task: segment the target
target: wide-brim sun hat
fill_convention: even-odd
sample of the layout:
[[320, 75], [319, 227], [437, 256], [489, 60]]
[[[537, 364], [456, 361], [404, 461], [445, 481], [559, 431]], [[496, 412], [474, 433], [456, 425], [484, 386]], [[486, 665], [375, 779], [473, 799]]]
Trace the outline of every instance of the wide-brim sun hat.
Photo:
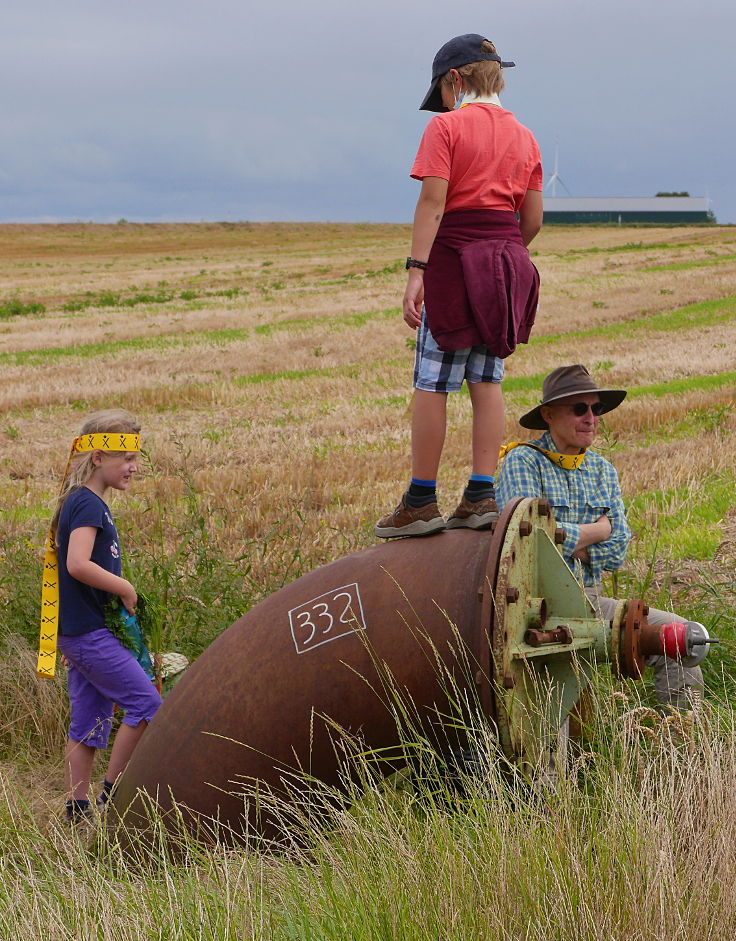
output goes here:
[[541, 414], [541, 408], [569, 396], [593, 393], [597, 394], [603, 406], [601, 414], [608, 412], [618, 407], [627, 395], [627, 391], [619, 389], [603, 389], [598, 387], [585, 367], [580, 364], [559, 367], [547, 375], [543, 382], [541, 402], [519, 419], [519, 424], [527, 429], [547, 430], [549, 426]]
[[499, 62], [502, 68], [514, 67], [516, 63], [503, 61], [496, 53], [490, 53], [482, 51], [482, 43], [489, 40], [479, 34], [465, 34], [453, 38], [442, 46], [434, 58], [432, 68], [432, 80], [429, 89], [420, 106], [420, 110], [426, 110], [436, 112], [444, 112], [449, 110], [442, 103], [439, 81], [452, 68], [458, 68], [473, 62], [487, 60]]

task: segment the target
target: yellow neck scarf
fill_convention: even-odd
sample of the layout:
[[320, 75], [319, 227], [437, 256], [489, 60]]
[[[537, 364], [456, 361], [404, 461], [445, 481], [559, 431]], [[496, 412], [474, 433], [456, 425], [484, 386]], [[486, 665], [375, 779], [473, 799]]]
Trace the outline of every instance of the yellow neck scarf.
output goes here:
[[524, 446], [532, 448], [545, 455], [548, 459], [561, 468], [568, 470], [576, 470], [580, 468], [585, 458], [585, 452], [575, 455], [563, 454], [546, 449], [529, 442], [512, 442], [501, 447], [499, 458], [505, 457], [508, 452], [513, 449], [520, 446]]
[[[43, 574], [39, 649], [37, 663], [37, 673], [43, 677], [53, 677], [55, 673], [58, 628], [59, 596], [57, 548], [53, 533], [49, 530], [45, 547]], [[140, 436], [136, 434], [114, 433], [109, 432], [83, 435], [74, 439], [62, 482], [62, 486], [68, 475], [72, 460], [75, 454], [98, 450], [114, 452], [136, 452], [140, 450]]]

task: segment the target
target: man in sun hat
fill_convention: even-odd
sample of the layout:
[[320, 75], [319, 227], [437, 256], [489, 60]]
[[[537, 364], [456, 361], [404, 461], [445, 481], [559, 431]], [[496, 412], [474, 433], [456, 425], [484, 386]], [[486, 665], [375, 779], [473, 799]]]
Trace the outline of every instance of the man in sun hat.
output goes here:
[[[617, 570], [624, 562], [631, 534], [626, 518], [618, 476], [612, 463], [590, 449], [597, 434], [600, 416], [618, 407], [627, 395], [625, 390], [599, 388], [582, 364], [557, 367], [544, 379], [541, 402], [518, 420], [522, 427], [543, 432], [541, 436], [530, 441], [508, 445], [503, 450], [506, 456], [497, 478], [496, 490], [499, 507], [516, 497], [541, 497], [549, 501], [556, 519], [565, 532], [562, 554], [571, 568], [581, 574], [586, 593], [600, 616], [608, 621], [613, 618], [617, 601], [602, 594], [601, 581], [604, 572]], [[658, 656], [648, 659], [655, 672], [655, 691], [658, 701], [681, 709], [690, 707], [694, 692], [703, 691], [701, 667], [685, 667], [676, 661]], [[649, 623], [657, 626], [686, 619], [672, 613], [649, 608]]]

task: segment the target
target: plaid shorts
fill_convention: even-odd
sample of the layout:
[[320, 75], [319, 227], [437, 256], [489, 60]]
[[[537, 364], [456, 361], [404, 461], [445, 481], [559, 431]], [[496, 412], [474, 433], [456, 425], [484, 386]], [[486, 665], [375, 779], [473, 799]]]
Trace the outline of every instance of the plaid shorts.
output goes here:
[[443, 351], [439, 349], [428, 327], [425, 312], [423, 311], [422, 324], [418, 327], [413, 386], [421, 390], [444, 393], [458, 391], [464, 379], [469, 383], [485, 382], [500, 383], [504, 375], [504, 361], [492, 354], [483, 345], [452, 351]]

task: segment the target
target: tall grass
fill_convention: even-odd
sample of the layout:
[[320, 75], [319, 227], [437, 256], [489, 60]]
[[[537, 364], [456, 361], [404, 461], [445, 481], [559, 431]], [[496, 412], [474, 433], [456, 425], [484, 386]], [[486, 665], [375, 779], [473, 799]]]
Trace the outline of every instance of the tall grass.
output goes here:
[[68, 708], [65, 685], [62, 677], [58, 675], [52, 680], [39, 677], [36, 673], [36, 652], [21, 635], [14, 634], [0, 635], [0, 758], [16, 758], [31, 754], [34, 761], [53, 759], [59, 755], [61, 745], [64, 741], [68, 722]]
[[428, 939], [623, 939], [627, 941], [731, 939], [736, 931], [736, 896], [732, 876], [736, 859], [736, 731], [732, 717], [707, 707], [695, 717], [664, 717], [612, 695], [601, 700], [583, 741], [554, 791], [523, 787], [492, 763], [483, 773], [462, 776], [462, 790], [448, 786], [441, 792], [377, 783], [362, 766], [350, 778], [361, 783], [346, 800], [332, 800], [328, 827], [300, 826], [300, 837], [276, 852], [199, 845], [183, 836], [176, 858], [167, 852], [160, 827], [146, 851], [125, 852], [114, 831], [87, 835], [67, 831], [53, 821], [44, 827], [12, 790], [0, 791], [0, 823], [6, 833], [0, 847], [0, 924], [3, 937], [60, 939], [92, 937], [124, 941], [129, 938]]

